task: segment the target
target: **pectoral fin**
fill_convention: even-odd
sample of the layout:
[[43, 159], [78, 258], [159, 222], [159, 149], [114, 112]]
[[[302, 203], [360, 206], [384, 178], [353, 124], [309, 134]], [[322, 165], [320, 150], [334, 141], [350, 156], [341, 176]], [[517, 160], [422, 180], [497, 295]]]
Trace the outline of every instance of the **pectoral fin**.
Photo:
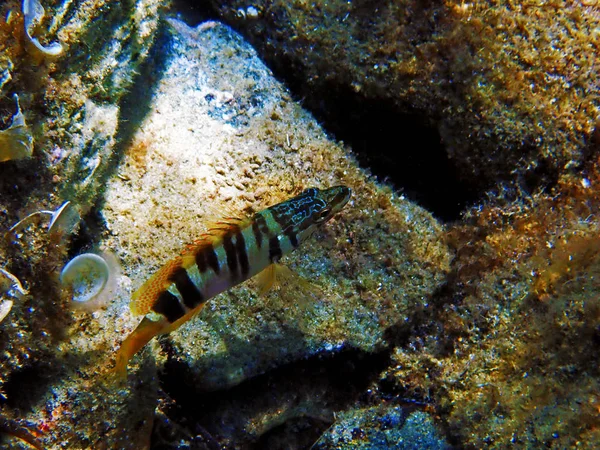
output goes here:
[[285, 302], [294, 301], [298, 303], [304, 303], [310, 299], [320, 300], [324, 298], [324, 293], [320, 288], [288, 268], [280, 264], [272, 264], [257, 275], [257, 281], [259, 289], [259, 295], [264, 295], [274, 286], [279, 286], [281, 298]]
[[274, 263], [269, 266], [257, 275], [257, 281], [259, 289], [259, 295], [264, 295], [274, 286], [284, 287], [296, 280], [302, 280], [300, 276], [295, 273], [285, 266]]

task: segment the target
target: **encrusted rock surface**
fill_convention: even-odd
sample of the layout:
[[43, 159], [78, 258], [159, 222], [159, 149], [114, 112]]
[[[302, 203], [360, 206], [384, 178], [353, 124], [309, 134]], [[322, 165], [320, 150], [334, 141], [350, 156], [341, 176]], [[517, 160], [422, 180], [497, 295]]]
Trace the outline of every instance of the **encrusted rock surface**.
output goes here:
[[572, 2], [527, 0], [518, 2], [506, 0], [465, 2], [460, 0], [424, 2], [420, 0], [342, 1], [315, 2], [278, 0], [231, 0], [212, 2], [222, 18], [243, 32], [278, 72], [299, 74], [291, 77], [300, 88], [299, 95], [311, 96], [311, 91], [318, 93], [312, 104], [316, 105], [329, 95], [354, 95], [369, 102], [393, 103], [399, 111], [423, 116], [438, 128], [448, 153], [460, 169], [462, 176], [472, 183], [487, 187], [501, 179], [518, 179], [533, 184], [551, 179], [561, 172], [580, 168], [589, 153], [590, 141], [598, 119], [600, 79], [597, 63], [600, 10], [596, 2]]
[[[52, 57], [34, 49], [25, 34], [21, 1], [0, 2], [0, 123], [5, 130], [15, 109], [13, 95], [18, 93], [23, 113], [34, 138], [34, 150], [31, 158], [0, 163], [0, 266], [19, 280], [28, 293], [16, 295], [14, 283], [0, 280], [0, 296], [13, 302], [12, 308], [0, 325], [0, 426], [2, 448], [31, 448], [14, 436], [33, 436], [43, 448], [141, 448], [149, 441], [153, 414], [157, 401], [156, 384], [149, 375], [146, 383], [121, 391], [106, 382], [110, 355], [119, 342], [123, 325], [117, 308], [90, 314], [72, 311], [69, 299], [61, 290], [57, 279], [61, 269], [75, 251], [97, 247], [99, 228], [92, 210], [99, 200], [108, 175], [118, 159], [117, 132], [129, 117], [121, 112], [125, 100], [155, 42], [165, 2], [150, 0], [120, 3], [98, 0], [42, 1], [45, 12], [44, 20], [35, 28], [35, 37], [44, 46], [58, 41], [64, 50]], [[36, 211], [53, 211], [66, 201], [72, 200], [84, 218], [83, 226], [48, 233], [49, 214], [43, 213], [28, 221], [14, 233], [6, 232], [21, 219]], [[78, 230], [83, 241], [74, 244], [73, 232]], [[121, 290], [127, 285], [127, 279], [122, 279]]]
[[[29, 51], [19, 2], [7, 0], [0, 8], [0, 69], [0, 130], [9, 127], [16, 92], [35, 142], [32, 157], [0, 163], [0, 312], [0, 387], [0, 448], [30, 448], [25, 440], [44, 448], [245, 448], [310, 447], [325, 433], [319, 445], [351, 448], [428, 437], [433, 447], [446, 445], [433, 431], [438, 426], [457, 447], [599, 447], [598, 353], [600, 306], [599, 162], [590, 141], [597, 104], [597, 71], [593, 71], [598, 17], [595, 5], [514, 3], [315, 2], [223, 3], [222, 12], [265, 38], [266, 55], [284, 55], [307, 77], [307, 90], [340, 81], [364, 99], [384, 98], [420, 111], [436, 123], [464, 176], [494, 184], [500, 177], [535, 178], [547, 189], [538, 191], [491, 189], [485, 202], [467, 210], [459, 222], [441, 227], [430, 214], [378, 182], [358, 167], [344, 144], [331, 142], [314, 119], [295, 102], [242, 38], [225, 25], [209, 21], [196, 28], [163, 17], [159, 2], [47, 1], [45, 20], [32, 33], [44, 47], [58, 41], [65, 50], [54, 57]], [[128, 379], [120, 384], [110, 373], [117, 348], [141, 319], [128, 311], [129, 296], [158, 268], [222, 217], [247, 215], [293, 196], [306, 187], [345, 184], [354, 189], [351, 203], [283, 262], [301, 277], [261, 297], [252, 280], [212, 299], [202, 313], [171, 334], [151, 341], [130, 363]], [[103, 252], [119, 282], [114, 295], [91, 312], [74, 309], [57, 279], [62, 267], [78, 253]], [[49, 230], [48, 216], [69, 199], [83, 218], [78, 225]], [[7, 232], [17, 221], [40, 210], [15, 231]], [[587, 160], [581, 173], [571, 171]]]
[[313, 448], [319, 450], [334, 448], [343, 449], [387, 449], [402, 450], [407, 449], [442, 450], [451, 448], [438, 434], [430, 416], [422, 412], [407, 413], [402, 407], [383, 404], [375, 407], [349, 410], [339, 414], [336, 424], [326, 431]]

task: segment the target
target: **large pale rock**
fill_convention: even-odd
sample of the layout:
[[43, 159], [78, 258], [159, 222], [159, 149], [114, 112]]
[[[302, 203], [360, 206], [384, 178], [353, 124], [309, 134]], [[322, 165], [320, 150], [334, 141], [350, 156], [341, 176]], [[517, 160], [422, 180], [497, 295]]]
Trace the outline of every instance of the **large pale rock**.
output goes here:
[[[319, 289], [317, 294], [293, 287], [259, 298], [250, 281], [211, 300], [203, 312], [163, 340], [163, 345], [179, 376], [187, 376], [197, 389], [224, 388], [289, 361], [348, 346], [369, 352], [383, 347], [385, 329], [408, 322], [415, 313], [428, 307], [428, 298], [444, 278], [450, 259], [440, 227], [430, 214], [415, 205], [378, 187], [356, 164], [344, 148], [328, 140], [314, 119], [290, 100], [288, 94], [256, 56], [254, 50], [226, 26], [211, 21], [193, 29], [172, 19], [173, 45], [167, 50], [164, 77], [159, 81], [149, 113], [134, 137], [117, 175], [109, 182], [103, 213], [110, 235], [103, 243], [118, 252], [135, 289], [159, 267], [204, 232], [208, 224], [222, 216], [244, 215], [291, 197], [305, 187], [344, 184], [353, 189], [353, 198], [344, 210], [284, 262]], [[146, 350], [135, 361], [149, 357]]]

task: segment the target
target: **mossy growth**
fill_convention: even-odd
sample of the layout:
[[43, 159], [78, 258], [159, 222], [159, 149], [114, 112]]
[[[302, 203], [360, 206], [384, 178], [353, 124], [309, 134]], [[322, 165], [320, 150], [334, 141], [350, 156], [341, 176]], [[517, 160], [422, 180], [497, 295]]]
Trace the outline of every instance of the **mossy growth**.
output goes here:
[[551, 193], [539, 193], [517, 202], [505, 202], [497, 196], [494, 206], [490, 204], [474, 209], [467, 214], [463, 223], [450, 229], [449, 238], [457, 253], [447, 291], [440, 296], [438, 312], [410, 338], [408, 344], [396, 350], [394, 357], [396, 364], [386, 375], [405, 396], [433, 404], [455, 443], [468, 448], [505, 448], [510, 446], [566, 448], [570, 447], [597, 448], [599, 441], [600, 372], [597, 366], [600, 331], [600, 223], [597, 218], [600, 211], [600, 161], [594, 161], [583, 174], [564, 176]]

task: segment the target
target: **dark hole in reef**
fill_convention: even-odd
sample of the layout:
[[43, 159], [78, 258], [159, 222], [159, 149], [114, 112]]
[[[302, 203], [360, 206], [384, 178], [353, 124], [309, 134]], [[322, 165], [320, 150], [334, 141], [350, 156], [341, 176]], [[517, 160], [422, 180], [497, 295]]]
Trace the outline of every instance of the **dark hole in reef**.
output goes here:
[[[419, 115], [402, 113], [389, 101], [366, 99], [361, 95], [340, 86], [326, 86], [315, 92], [302, 92], [304, 105], [311, 111], [327, 131], [336, 139], [342, 140], [351, 147], [360, 165], [368, 169], [379, 179], [391, 184], [408, 198], [432, 212], [439, 219], [445, 221], [457, 220], [465, 207], [476, 200], [477, 195], [469, 186], [460, 180], [457, 170], [449, 159], [438, 132]], [[296, 80], [286, 80], [295, 93]]]
[[[49, 192], [53, 189], [50, 186], [51, 174], [39, 153], [34, 153], [33, 157], [27, 159], [7, 161], [0, 164], [0, 192], [2, 196], [2, 202], [10, 211], [10, 216], [23, 207], [23, 199], [31, 197], [37, 196], [39, 191]], [[23, 217], [28, 213], [34, 211], [23, 211]], [[10, 226], [15, 225], [12, 222]]]
[[191, 26], [195, 26], [203, 21], [212, 20], [217, 20], [218, 16], [211, 4], [209, 0], [173, 0], [171, 7], [172, 11], [177, 13], [177, 17]]
[[31, 411], [33, 406], [46, 391], [50, 382], [56, 371], [46, 364], [40, 363], [22, 368], [11, 373], [3, 386], [4, 396], [0, 402], [0, 405], [4, 405], [24, 413]]
[[[189, 372], [187, 366], [175, 357], [169, 359], [161, 376], [161, 387], [172, 401], [164, 412], [170, 421], [189, 430], [201, 430], [226, 447], [231, 444], [237, 448], [257, 449], [274, 448], [301, 449], [309, 448], [334, 421], [333, 413], [348, 407], [361, 400], [364, 393], [389, 363], [389, 351], [369, 354], [355, 350], [346, 350], [333, 355], [317, 356], [301, 361], [291, 363], [245, 381], [230, 389], [212, 392], [202, 392], [194, 388], [198, 383]], [[268, 423], [268, 414], [280, 408], [290, 413], [286, 418], [285, 412], [278, 414]], [[254, 425], [259, 431], [252, 435], [246, 430]], [[153, 435], [151, 448], [160, 441], [159, 436]], [[285, 443], [286, 447], [279, 447], [279, 443]]]
[[342, 140], [351, 147], [360, 165], [368, 169], [379, 179], [391, 184], [408, 198], [432, 212], [439, 219], [445, 221], [457, 220], [465, 207], [477, 200], [476, 192], [460, 180], [458, 172], [447, 155], [438, 132], [433, 126], [427, 124], [425, 119], [417, 114], [401, 113], [391, 102], [378, 99], [366, 99], [361, 95], [341, 86], [325, 86], [313, 92], [305, 92], [299, 79], [290, 79], [290, 74], [283, 73], [282, 77], [294, 92], [302, 95], [304, 106], [308, 108], [322, 125], [335, 139]]
[[[559, 176], [558, 172], [552, 168], [552, 164], [547, 159], [535, 158], [539, 160], [538, 164], [534, 167], [523, 171], [523, 175], [519, 176], [516, 181], [519, 188], [519, 192], [517, 192], [511, 200], [516, 201], [520, 198], [522, 198], [524, 193], [530, 195], [539, 190], [545, 193], [549, 194], [553, 188], [557, 185]], [[535, 148], [524, 148], [522, 153], [532, 153], [536, 151]]]

